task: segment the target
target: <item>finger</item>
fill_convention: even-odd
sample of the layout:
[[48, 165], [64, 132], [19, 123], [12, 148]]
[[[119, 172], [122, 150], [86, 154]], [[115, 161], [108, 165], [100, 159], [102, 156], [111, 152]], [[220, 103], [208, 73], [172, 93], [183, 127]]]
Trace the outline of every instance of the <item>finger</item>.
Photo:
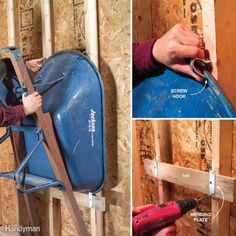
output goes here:
[[31, 71], [36, 72], [34, 71], [38, 69], [37, 68], [36, 64], [34, 65], [32, 65], [30, 69]]
[[204, 58], [204, 50], [200, 49], [199, 47], [183, 45], [179, 45], [176, 50], [177, 50], [176, 55], [176, 57], [181, 58]]
[[36, 63], [33, 68], [35, 69], [39, 69], [37, 68], [39, 67], [37, 63]]
[[42, 100], [41, 102], [37, 102], [36, 105], [38, 107], [42, 105]]
[[205, 58], [210, 58], [210, 54], [209, 50], [206, 49], [204, 50]]
[[36, 68], [36, 63], [32, 63], [34, 64], [31, 64], [30, 68], [33, 68], [31, 69]]
[[45, 59], [45, 57], [44, 57], [37, 59], [38, 64], [39, 63], [42, 63]]
[[39, 94], [36, 90], [32, 95], [36, 97], [40, 95]]
[[204, 81], [202, 80], [204, 79], [198, 76], [191, 70], [190, 65], [186, 64], [175, 64], [177, 65], [173, 66], [173, 69], [177, 71], [188, 75], [192, 77], [198, 81], [200, 82]]
[[155, 231], [148, 233], [144, 234], [144, 236], [177, 236], [177, 232], [175, 232], [177, 231], [168, 233], [156, 232]]
[[199, 38], [199, 35], [195, 33], [188, 28], [184, 26], [182, 26], [183, 32], [184, 35], [195, 38]]
[[36, 67], [38, 68], [35, 68], [33, 72], [38, 72], [41, 67]]
[[169, 236], [176, 235], [176, 231], [177, 231], [176, 225], [168, 225], [170, 226], [165, 226], [161, 228], [156, 229], [154, 230], [149, 233], [148, 232], [148, 236]]
[[36, 102], [38, 103], [42, 102], [42, 99], [37, 99]]
[[177, 35], [177, 39], [181, 44], [191, 46], [200, 47], [201, 43], [200, 37], [198, 38], [189, 37], [182, 35], [178, 34], [180, 35]]
[[27, 97], [27, 93], [26, 92], [22, 94], [23, 96], [22, 95], [23, 99], [26, 97]]

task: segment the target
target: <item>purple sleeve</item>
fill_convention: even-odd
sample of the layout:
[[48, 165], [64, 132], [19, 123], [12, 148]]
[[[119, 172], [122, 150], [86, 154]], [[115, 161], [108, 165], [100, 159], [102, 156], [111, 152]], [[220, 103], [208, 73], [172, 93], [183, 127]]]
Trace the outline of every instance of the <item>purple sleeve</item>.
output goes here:
[[152, 55], [152, 50], [153, 46], [157, 39], [158, 38], [154, 38], [154, 39], [149, 40], [142, 44], [134, 43], [133, 44], [133, 71], [134, 75], [138, 75], [152, 72], [153, 71], [159, 69], [163, 67], [164, 66], [156, 62]]
[[3, 107], [0, 107], [0, 127], [4, 126], [8, 126], [8, 125], [16, 123], [24, 119], [25, 117], [25, 113], [23, 107], [23, 105], [20, 105], [16, 106], [7, 108]]

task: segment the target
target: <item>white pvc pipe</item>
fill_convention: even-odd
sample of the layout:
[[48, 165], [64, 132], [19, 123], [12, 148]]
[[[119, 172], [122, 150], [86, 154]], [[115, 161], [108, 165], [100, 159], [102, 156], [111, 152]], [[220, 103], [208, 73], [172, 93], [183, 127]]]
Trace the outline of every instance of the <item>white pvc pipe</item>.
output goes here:
[[52, 42], [52, 37], [51, 12], [51, 0], [41, 0], [41, 4], [42, 24], [42, 34], [43, 52], [43, 57], [47, 57], [46, 58], [52, 55], [53, 51]]
[[16, 38], [15, 27], [15, 23], [14, 6], [14, 0], [7, 0], [7, 15], [8, 31], [8, 46], [15, 46], [16, 44]]
[[97, 67], [99, 67], [98, 50], [98, 26], [97, 7], [97, 0], [85, 0], [85, 24], [86, 44], [86, 50], [88, 55], [93, 62]]
[[[99, 68], [98, 38], [98, 27], [97, 0], [85, 0], [84, 5], [85, 3], [85, 26], [86, 46], [86, 50], [88, 55], [94, 64]], [[104, 216], [102, 212], [91, 209], [91, 220], [92, 236], [103, 236], [104, 234], [104, 227], [103, 216]], [[102, 196], [102, 192], [101, 192], [96, 195], [101, 196]]]

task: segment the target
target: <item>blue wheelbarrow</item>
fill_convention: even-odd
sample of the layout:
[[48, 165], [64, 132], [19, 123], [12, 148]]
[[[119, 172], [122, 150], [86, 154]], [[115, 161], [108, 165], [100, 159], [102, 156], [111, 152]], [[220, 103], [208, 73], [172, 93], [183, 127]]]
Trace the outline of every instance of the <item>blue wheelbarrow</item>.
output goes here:
[[[44, 113], [49, 112], [51, 115], [56, 136], [73, 189], [81, 192], [92, 193], [98, 192], [103, 188], [105, 179], [105, 162], [106, 158], [105, 143], [104, 91], [102, 81], [97, 70], [91, 61], [84, 55], [76, 51], [69, 50], [57, 53], [46, 60], [43, 64], [42, 68], [33, 79], [33, 84], [36, 90], [42, 95]], [[0, 176], [12, 179], [20, 184], [18, 190], [27, 193], [50, 187], [63, 188], [63, 183], [58, 182], [49, 161], [43, 145], [43, 131], [37, 128], [32, 117], [28, 117], [22, 121], [20, 125], [12, 125], [8, 127], [5, 135], [0, 138], [0, 143], [7, 139], [13, 131], [21, 132], [24, 138], [26, 157], [15, 170], [11, 172], [1, 173]], [[3, 59], [7, 69], [6, 75], [0, 81], [0, 99], [3, 106], [11, 106], [19, 104], [22, 94], [25, 90], [24, 86], [20, 86], [11, 64], [11, 60]]]

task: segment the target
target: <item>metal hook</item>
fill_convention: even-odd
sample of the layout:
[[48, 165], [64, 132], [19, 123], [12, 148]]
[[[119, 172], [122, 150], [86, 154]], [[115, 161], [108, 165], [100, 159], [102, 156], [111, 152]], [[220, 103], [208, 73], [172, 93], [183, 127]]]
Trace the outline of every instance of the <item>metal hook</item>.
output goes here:
[[210, 59], [194, 58], [195, 59], [191, 59], [190, 63], [190, 67], [193, 72], [194, 73], [198, 76], [203, 77], [201, 78], [205, 78], [204, 71], [205, 69], [206, 71], [206, 66], [210, 66], [211, 65], [211, 61]]

